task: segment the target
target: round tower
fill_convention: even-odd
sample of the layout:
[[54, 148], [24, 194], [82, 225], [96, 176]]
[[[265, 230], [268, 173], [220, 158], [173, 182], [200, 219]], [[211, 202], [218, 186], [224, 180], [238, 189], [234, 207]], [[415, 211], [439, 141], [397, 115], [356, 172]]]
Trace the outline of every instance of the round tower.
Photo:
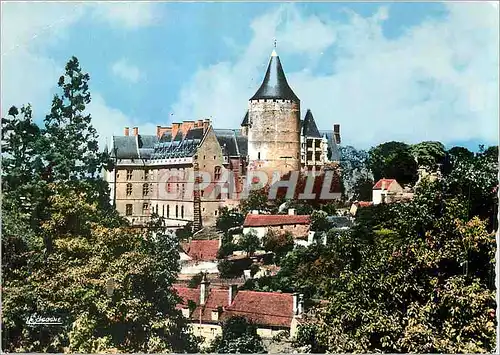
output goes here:
[[265, 76], [262, 84], [253, 97], [249, 100], [248, 115], [248, 171], [256, 170], [267, 172], [270, 182], [274, 172], [279, 172], [281, 176], [291, 171], [299, 171], [301, 166], [300, 155], [300, 101], [288, 84], [278, 54], [273, 50]]

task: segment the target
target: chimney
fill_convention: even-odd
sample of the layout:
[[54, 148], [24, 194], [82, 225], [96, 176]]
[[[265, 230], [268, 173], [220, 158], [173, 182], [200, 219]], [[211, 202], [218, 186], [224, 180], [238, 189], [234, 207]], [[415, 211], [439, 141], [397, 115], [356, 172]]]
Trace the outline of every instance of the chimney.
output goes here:
[[200, 305], [205, 305], [206, 301], [208, 297], [208, 287], [209, 283], [207, 279], [206, 273], [204, 273], [203, 276], [202, 281], [200, 285]]
[[292, 298], [293, 296], [293, 314], [294, 316], [298, 314], [298, 293], [293, 293]]
[[209, 119], [205, 119], [203, 123], [204, 133], [207, 129], [208, 131], [209, 124], [210, 126], [210, 121]]
[[304, 296], [303, 294], [299, 294], [298, 299], [297, 315], [300, 316], [303, 314], [304, 308]]
[[197, 120], [196, 123], [196, 127], [202, 128], [203, 126], [203, 120]]
[[181, 123], [172, 123], [172, 138], [175, 138], [181, 125]]
[[251, 272], [251, 270], [250, 269], [246, 269], [245, 271], [244, 269], [244, 278], [247, 280], [252, 279]]
[[125, 127], [124, 131], [124, 135], [127, 136], [129, 136], [129, 127]]
[[231, 284], [230, 286], [229, 284], [228, 297], [228, 304], [230, 307], [233, 302], [237, 292], [237, 285], [233, 284]]
[[259, 213], [259, 211], [257, 210], [252, 210], [251, 214], [254, 215], [258, 215]]
[[383, 178], [381, 184], [381, 189], [382, 191], [386, 190], [386, 183], [385, 178]]
[[334, 137], [336, 145], [341, 143], [340, 128], [340, 124], [334, 124]]
[[159, 139], [161, 137], [161, 133], [162, 127], [159, 125], [157, 125], [156, 135]]
[[134, 136], [138, 136], [138, 127], [133, 127], [133, 132]]
[[186, 136], [187, 132], [195, 126], [195, 121], [184, 121], [181, 126], [180, 128], [182, 132], [183, 136]]
[[295, 209], [289, 209], [288, 212], [289, 215], [296, 215]]

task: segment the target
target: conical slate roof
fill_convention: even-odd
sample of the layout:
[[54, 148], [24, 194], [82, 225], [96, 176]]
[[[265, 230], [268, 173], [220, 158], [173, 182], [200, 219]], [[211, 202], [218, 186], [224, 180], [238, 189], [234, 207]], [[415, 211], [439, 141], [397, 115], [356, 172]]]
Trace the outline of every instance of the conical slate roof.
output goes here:
[[269, 64], [262, 84], [256, 93], [250, 100], [267, 99], [275, 99], [292, 100], [298, 102], [300, 101], [288, 84], [279, 58], [276, 52], [273, 50]]
[[311, 110], [308, 109], [305, 116], [304, 120], [302, 124], [302, 135], [306, 137], [321, 138], [321, 136], [319, 132], [312, 114]]

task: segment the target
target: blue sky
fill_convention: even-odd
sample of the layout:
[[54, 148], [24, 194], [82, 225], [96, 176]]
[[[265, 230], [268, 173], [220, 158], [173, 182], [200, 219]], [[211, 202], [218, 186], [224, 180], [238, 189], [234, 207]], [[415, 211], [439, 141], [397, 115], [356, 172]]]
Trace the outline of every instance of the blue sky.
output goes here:
[[364, 149], [391, 139], [413, 143], [425, 140], [439, 140], [448, 145], [460, 144], [475, 149], [479, 143], [498, 144], [498, 7], [485, 3], [217, 3], [89, 3], [2, 3], [2, 114], [11, 106], [31, 102], [38, 119], [47, 114], [57, 79], [71, 55], [78, 57], [84, 70], [90, 74], [93, 101], [89, 108], [95, 124], [104, 140], [114, 134], [122, 134], [124, 126], [138, 126], [141, 133], [153, 135], [156, 125], [166, 125], [176, 121], [212, 118], [215, 128], [238, 128], [247, 108], [248, 99], [259, 86], [265, 71], [274, 40], [290, 84], [301, 100], [302, 116], [309, 107], [321, 129], [331, 129], [334, 123], [341, 123], [343, 143]]

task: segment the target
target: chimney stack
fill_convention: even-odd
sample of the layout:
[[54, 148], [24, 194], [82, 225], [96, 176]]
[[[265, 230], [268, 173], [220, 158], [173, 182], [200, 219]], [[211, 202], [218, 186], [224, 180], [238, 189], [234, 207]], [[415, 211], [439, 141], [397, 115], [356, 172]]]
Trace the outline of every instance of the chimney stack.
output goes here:
[[134, 136], [138, 136], [138, 127], [134, 127], [133, 130], [133, 132]]
[[229, 284], [228, 299], [228, 304], [230, 307], [233, 302], [237, 292], [237, 285], [233, 284], [231, 284], [230, 286]]
[[294, 316], [297, 315], [298, 311], [298, 293], [293, 293], [292, 298], [293, 296], [293, 314]]
[[304, 296], [303, 294], [299, 294], [298, 298], [298, 302], [297, 315], [300, 316], [303, 314], [304, 308]]
[[334, 124], [334, 137], [336, 145], [341, 143], [340, 128], [340, 124]]
[[252, 210], [251, 214], [254, 215], [258, 215], [259, 213], [259, 211], [257, 210]]
[[202, 120], [197, 120], [196, 123], [196, 127], [202, 128], [203, 126], [203, 120], [201, 119]]
[[296, 213], [295, 209], [289, 209], [288, 212], [289, 215], [296, 215]]
[[129, 136], [129, 127], [125, 127], [124, 131], [124, 135], [127, 136]]
[[206, 132], [207, 131], [210, 124], [210, 120], [209, 119], [205, 119], [203, 123], [203, 126], [204, 130], [202, 131]]
[[161, 128], [163, 128], [159, 125], [157, 125], [156, 135], [159, 139], [161, 136]]
[[209, 283], [207, 279], [206, 273], [204, 273], [203, 276], [200, 286], [200, 305], [205, 305], [206, 302], [208, 297], [208, 287]]
[[173, 140], [176, 136], [181, 125], [181, 123], [172, 123], [172, 138]]

